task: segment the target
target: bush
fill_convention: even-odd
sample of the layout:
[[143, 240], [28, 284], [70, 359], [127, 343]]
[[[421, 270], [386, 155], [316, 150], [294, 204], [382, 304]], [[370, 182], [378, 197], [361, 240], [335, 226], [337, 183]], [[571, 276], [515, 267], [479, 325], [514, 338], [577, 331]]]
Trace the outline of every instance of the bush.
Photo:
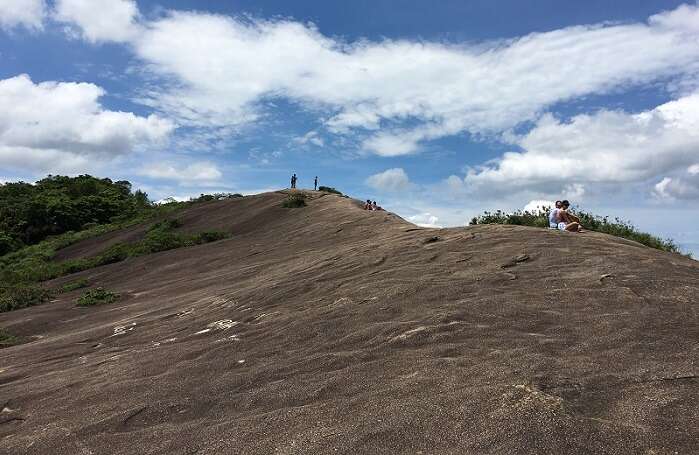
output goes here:
[[20, 340], [15, 336], [11, 334], [4, 329], [0, 328], [0, 348], [3, 348], [15, 345], [20, 343]]
[[332, 187], [323, 186], [319, 186], [318, 189], [319, 191], [337, 194], [339, 195], [343, 195], [344, 194]]
[[17, 284], [15, 285], [3, 285], [0, 289], [0, 312], [5, 312], [41, 304], [50, 299], [54, 295], [51, 291], [38, 286], [27, 284]]
[[87, 287], [89, 286], [88, 280], [83, 278], [64, 284], [61, 288], [62, 292], [68, 292]]
[[289, 208], [298, 208], [306, 206], [306, 193], [294, 192], [289, 194], [287, 198], [282, 202], [282, 207]]
[[[644, 232], [640, 232], [629, 222], [616, 218], [611, 222], [608, 217], [599, 216], [583, 211], [576, 211], [576, 215], [580, 218], [581, 224], [584, 228], [594, 231], [608, 234], [638, 242], [646, 246], [669, 252], [680, 253], [679, 247], [670, 239], [663, 239]], [[516, 211], [512, 213], [503, 212], [499, 210], [493, 213], [487, 211], [471, 220], [470, 225], [489, 224], [499, 224], [518, 225], [538, 227], [549, 227], [548, 219], [549, 213], [549, 208], [543, 208], [538, 212]]]
[[216, 200], [216, 201], [220, 200], [236, 198], [240, 198], [245, 197], [241, 194], [237, 193], [215, 193], [213, 194], [201, 194], [199, 197], [190, 199], [190, 202], [205, 202], [212, 201]]
[[[95, 265], [105, 265], [120, 262], [128, 258], [131, 254], [131, 247], [125, 243], [116, 243], [100, 254], [97, 259]], [[80, 261], [80, 266], [86, 266], [90, 269], [90, 265], [95, 266], [87, 262]], [[85, 268], [81, 268], [73, 271], [78, 271], [85, 270]], [[73, 273], [72, 271], [67, 273]]]
[[113, 303], [115, 301], [120, 297], [119, 294], [114, 293], [105, 289], [101, 287], [97, 288], [86, 292], [76, 300], [76, 305], [82, 307]]
[[148, 230], [148, 232], [159, 231], [170, 231], [179, 228], [183, 226], [182, 220], [175, 218], [171, 219], [165, 219], [153, 224]]
[[195, 236], [195, 243], [200, 244], [208, 243], [224, 239], [230, 236], [228, 233], [217, 231], [207, 231], [200, 233]]
[[16, 251], [0, 256], [0, 311], [8, 311], [42, 303], [50, 297], [50, 292], [38, 287], [37, 283], [78, 272], [99, 266], [119, 262], [129, 258], [166, 250], [211, 242], [229, 237], [228, 232], [208, 231], [195, 234], [178, 233], [173, 231], [182, 226], [182, 222], [175, 218], [166, 218], [151, 225], [142, 241], [131, 243], [118, 243], [111, 246], [97, 256], [92, 257], [71, 259], [59, 263], [52, 261], [57, 250], [82, 240], [142, 222], [155, 217], [164, 218], [189, 203], [174, 202], [150, 207], [148, 211], [134, 217], [127, 217], [112, 224], [94, 226], [85, 231], [70, 231], [57, 236], [52, 236], [34, 245], [26, 246]]

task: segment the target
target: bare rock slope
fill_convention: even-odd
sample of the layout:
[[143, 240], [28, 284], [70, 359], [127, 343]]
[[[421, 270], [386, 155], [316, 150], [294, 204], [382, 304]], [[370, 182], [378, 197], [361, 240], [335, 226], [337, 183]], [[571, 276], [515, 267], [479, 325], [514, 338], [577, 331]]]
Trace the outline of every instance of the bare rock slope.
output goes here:
[[[388, 212], [364, 212], [352, 199], [312, 192], [307, 208], [282, 209], [283, 192], [195, 205], [179, 214], [184, 230], [226, 229], [234, 235], [228, 240], [131, 259], [56, 280], [54, 286], [79, 277], [122, 294], [115, 304], [78, 309], [73, 302], [81, 291], [64, 294], [53, 303], [0, 315], [0, 326], [34, 341], [0, 350], [0, 454], [303, 454], [340, 453], [427, 454], [542, 453], [651, 454], [698, 453], [699, 441], [699, 262], [593, 232], [581, 235], [515, 226], [483, 226], [437, 230], [417, 228]], [[95, 254], [111, 242], [140, 237], [146, 227], [140, 226], [73, 245], [61, 252], [62, 259]]]

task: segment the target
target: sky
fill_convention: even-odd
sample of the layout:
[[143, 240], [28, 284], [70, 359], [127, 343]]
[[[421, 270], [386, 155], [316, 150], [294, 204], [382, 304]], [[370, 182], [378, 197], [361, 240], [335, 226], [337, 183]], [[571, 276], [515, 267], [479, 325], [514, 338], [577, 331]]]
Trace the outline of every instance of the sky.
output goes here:
[[288, 187], [290, 174], [297, 173], [300, 187], [313, 187], [313, 178], [354, 197], [371, 200], [417, 224], [429, 226], [461, 226], [483, 211], [526, 209], [565, 199], [585, 210], [630, 221], [639, 228], [676, 241], [687, 251], [699, 256], [699, 3], [678, 1], [444, 0], [437, 2], [410, 0], [356, 0], [352, 2], [261, 0], [0, 0], [0, 181], [35, 181], [49, 174], [86, 174], [130, 181], [155, 200], [217, 192], [255, 193]]

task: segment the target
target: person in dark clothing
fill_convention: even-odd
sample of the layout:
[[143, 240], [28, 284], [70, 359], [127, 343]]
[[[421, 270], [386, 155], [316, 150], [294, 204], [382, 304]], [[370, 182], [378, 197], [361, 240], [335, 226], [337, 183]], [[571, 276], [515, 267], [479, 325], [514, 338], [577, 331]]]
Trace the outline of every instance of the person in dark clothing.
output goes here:
[[316, 175], [314, 182], [314, 190], [317, 191], [318, 182], [318, 178]]
[[295, 173], [294, 173], [291, 178], [291, 188], [294, 189], [296, 188], [297, 177]]

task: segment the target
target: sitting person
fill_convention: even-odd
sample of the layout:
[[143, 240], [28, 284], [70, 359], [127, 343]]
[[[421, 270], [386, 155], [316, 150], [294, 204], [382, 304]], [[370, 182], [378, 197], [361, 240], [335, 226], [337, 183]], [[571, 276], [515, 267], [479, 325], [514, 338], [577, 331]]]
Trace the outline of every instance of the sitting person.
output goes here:
[[364, 205], [364, 210], [372, 210], [371, 205], [371, 200], [367, 200], [365, 204]]
[[572, 232], [583, 232], [583, 228], [580, 224], [580, 219], [576, 216], [568, 211], [570, 204], [566, 199], [561, 202], [561, 208], [557, 210], [557, 216], [559, 221], [557, 225], [558, 229], [567, 231]]
[[556, 200], [555, 203], [555, 207], [550, 210], [549, 215], [549, 226], [554, 229], [558, 229], [558, 225], [561, 221], [560, 219], [559, 212], [561, 208], [561, 200]]

